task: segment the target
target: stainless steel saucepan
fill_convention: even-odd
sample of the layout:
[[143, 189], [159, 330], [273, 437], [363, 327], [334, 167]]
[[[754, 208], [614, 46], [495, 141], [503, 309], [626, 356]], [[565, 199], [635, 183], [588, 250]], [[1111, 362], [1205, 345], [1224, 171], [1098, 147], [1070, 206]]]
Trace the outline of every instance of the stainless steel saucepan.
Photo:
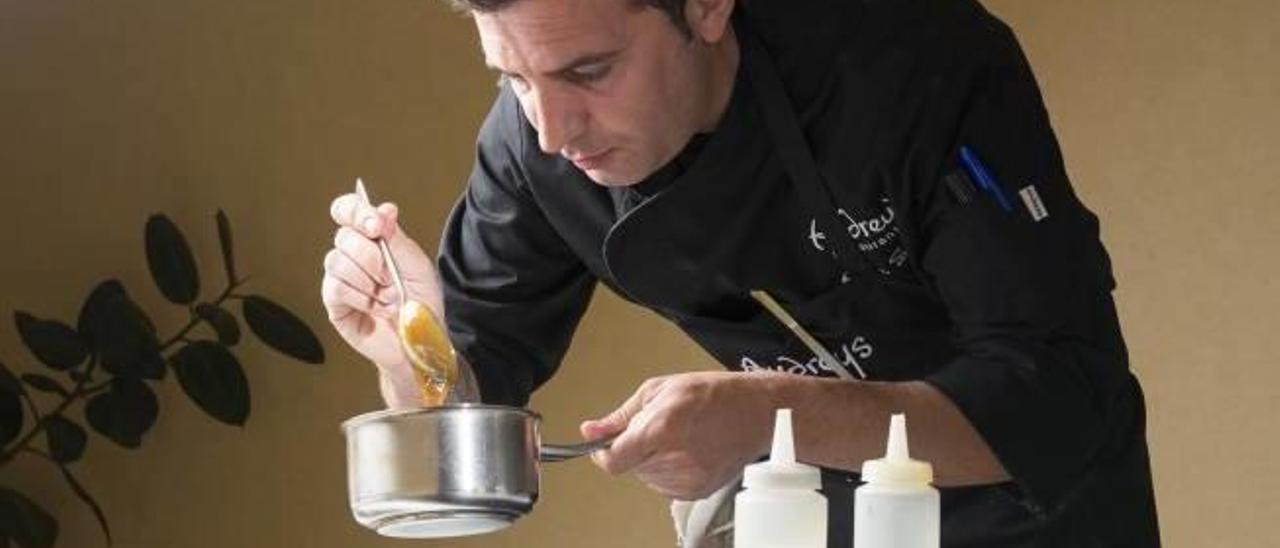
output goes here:
[[539, 495], [539, 463], [567, 460], [608, 446], [609, 439], [574, 445], [543, 445], [539, 436], [540, 415], [521, 408], [474, 404], [457, 404], [423, 409], [378, 411], [354, 417], [343, 424], [347, 442], [350, 505], [357, 522], [386, 536], [409, 538], [451, 537], [486, 533], [502, 529], [531, 510]]

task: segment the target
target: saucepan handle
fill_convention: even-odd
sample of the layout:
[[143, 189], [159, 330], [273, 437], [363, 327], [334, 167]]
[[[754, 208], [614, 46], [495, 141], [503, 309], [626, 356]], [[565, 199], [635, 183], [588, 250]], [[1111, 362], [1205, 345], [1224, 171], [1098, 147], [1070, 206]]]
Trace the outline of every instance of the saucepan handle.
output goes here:
[[559, 462], [588, 454], [597, 450], [609, 448], [616, 435], [582, 443], [569, 445], [545, 444], [540, 449], [539, 460], [546, 463]]

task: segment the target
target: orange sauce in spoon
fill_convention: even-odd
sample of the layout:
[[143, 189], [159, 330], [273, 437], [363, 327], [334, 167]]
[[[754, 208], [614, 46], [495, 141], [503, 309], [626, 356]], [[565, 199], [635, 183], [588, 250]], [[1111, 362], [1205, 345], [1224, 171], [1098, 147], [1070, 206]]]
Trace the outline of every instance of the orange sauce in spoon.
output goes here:
[[409, 300], [400, 308], [398, 323], [398, 333], [403, 350], [411, 362], [421, 395], [421, 404], [426, 407], [435, 407], [443, 404], [457, 380], [458, 372], [455, 352], [441, 323], [435, 319], [434, 314], [424, 304]]

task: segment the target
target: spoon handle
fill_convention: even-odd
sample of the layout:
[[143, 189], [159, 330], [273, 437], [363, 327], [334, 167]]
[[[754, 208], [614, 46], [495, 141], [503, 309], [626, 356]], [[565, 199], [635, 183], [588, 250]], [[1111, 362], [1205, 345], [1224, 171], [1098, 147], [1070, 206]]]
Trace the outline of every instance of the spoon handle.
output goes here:
[[395, 287], [399, 296], [400, 304], [403, 306], [407, 298], [407, 292], [396, 261], [385, 239], [379, 238], [378, 243], [382, 254], [388, 266]]
[[[394, 284], [399, 295], [400, 304], [403, 305], [407, 297], [405, 286], [399, 270], [398, 265], [384, 237], [377, 240], [382, 255], [388, 266]], [[361, 179], [357, 178], [355, 187], [357, 195], [364, 201], [366, 205], [372, 206], [368, 193]]]

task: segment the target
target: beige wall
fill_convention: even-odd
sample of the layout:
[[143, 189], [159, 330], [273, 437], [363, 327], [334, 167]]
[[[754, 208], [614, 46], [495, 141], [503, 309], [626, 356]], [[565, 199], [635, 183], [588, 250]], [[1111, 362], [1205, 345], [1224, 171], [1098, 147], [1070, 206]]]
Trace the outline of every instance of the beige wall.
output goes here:
[[[406, 227], [431, 244], [469, 166], [470, 143], [493, 91], [467, 23], [432, 1], [278, 0], [274, 2], [0, 0], [0, 251], [0, 360], [21, 371], [35, 368], [7, 322], [15, 308], [71, 320], [91, 285], [108, 276], [120, 276], [168, 332], [183, 318], [162, 304], [148, 278], [141, 247], [142, 224], [149, 212], [164, 211], [185, 228], [205, 267], [206, 288], [221, 282], [211, 213], [225, 207], [237, 226], [242, 268], [257, 274], [254, 286], [300, 310], [323, 335], [331, 359], [321, 368], [289, 362], [252, 341], [239, 349], [252, 385], [253, 416], [242, 430], [207, 420], [182, 394], [172, 377], [160, 386], [161, 418], [138, 452], [123, 451], [93, 433], [87, 458], [75, 468], [104, 505], [120, 547], [306, 546], [311, 547], [406, 546], [363, 531], [346, 515], [340, 420], [378, 406], [372, 372], [329, 332], [318, 302], [319, 263], [330, 237], [326, 203], [362, 175], [380, 196], [402, 202]], [[1079, 192], [1101, 216], [1120, 285], [1118, 296], [1135, 367], [1147, 388], [1155, 472], [1164, 535], [1168, 546], [1267, 546], [1269, 522], [1280, 514], [1275, 452], [1276, 339], [1269, 334], [1280, 291], [1268, 269], [1280, 267], [1280, 223], [1269, 215], [1280, 203], [1274, 150], [1280, 147], [1280, 71], [1275, 70], [1280, 5], [1267, 0], [1022, 2], [991, 0], [987, 4], [1017, 29], [1040, 77]], [[577, 420], [606, 410], [648, 375], [707, 366], [707, 357], [667, 326], [601, 292], [561, 374], [533, 400], [553, 441], [573, 439]], [[440, 546], [669, 546], [665, 503], [633, 480], [609, 478], [584, 462], [546, 467], [543, 500], [517, 527], [504, 533]], [[96, 524], [52, 470], [38, 462], [21, 461], [0, 471], [0, 484], [19, 486], [57, 514], [64, 527], [60, 548], [101, 546]]]

